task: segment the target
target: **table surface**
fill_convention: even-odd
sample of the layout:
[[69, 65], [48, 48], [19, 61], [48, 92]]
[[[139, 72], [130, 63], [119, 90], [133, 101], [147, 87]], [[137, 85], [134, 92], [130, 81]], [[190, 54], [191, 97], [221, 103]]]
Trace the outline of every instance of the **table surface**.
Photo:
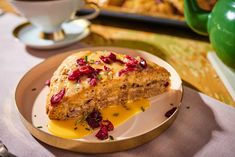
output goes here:
[[[227, 92], [220, 81], [217, 76], [213, 77], [206, 73], [215, 74], [213, 69], [206, 59], [206, 50], [212, 50], [205, 37], [196, 36], [191, 32], [184, 30], [175, 32], [172, 28], [163, 28], [155, 26], [153, 29], [146, 25], [140, 24], [138, 29], [130, 29], [130, 26], [122, 26], [125, 24], [120, 23], [120, 27], [116, 22], [99, 19], [91, 26], [92, 34], [81, 42], [59, 50], [47, 51], [39, 51], [25, 47], [21, 42], [16, 42], [10, 33], [15, 26], [25, 20], [22, 18], [7, 14], [0, 18], [0, 41], [4, 43], [0, 48], [0, 70], [2, 74], [0, 78], [1, 85], [0, 92], [1, 97], [0, 102], [0, 139], [14, 155], [27, 157], [34, 156], [67, 156], [69, 157], [82, 156], [86, 157], [88, 155], [74, 153], [52, 147], [45, 144], [33, 138], [20, 121], [20, 117], [15, 106], [14, 97], [14, 89], [21, 78], [28, 70], [48, 57], [60, 53], [75, 49], [80, 48], [86, 44], [95, 45], [110, 45], [128, 47], [146, 50], [155, 54], [166, 60], [176, 68], [187, 85], [198, 89], [209, 95], [217, 89], [219, 97], [224, 96], [225, 100], [233, 103], [226, 94]], [[129, 157], [136, 156], [140, 157], [149, 156], [176, 156], [197, 156], [201, 157], [206, 156], [223, 156], [230, 157], [234, 156], [235, 144], [235, 121], [232, 120], [235, 118], [235, 108], [229, 106], [203, 94], [186, 87], [184, 87], [184, 96], [181, 108], [178, 116], [176, 120], [170, 128], [160, 136], [152, 141], [138, 148], [127, 151], [111, 154], [97, 156], [125, 156]], [[209, 90], [204, 89], [205, 82], [210, 82]], [[193, 68], [186, 64], [187, 60], [191, 60]], [[201, 70], [198, 66], [202, 66], [202, 68], [208, 68], [207, 72]], [[188, 78], [187, 74], [190, 74], [197, 78]], [[201, 65], [197, 62], [199, 57]], [[211, 83], [213, 78], [214, 84]], [[105, 28], [106, 33], [103, 32]]]
[[[213, 50], [207, 38], [199, 36], [187, 30], [159, 25], [153, 25], [136, 23], [132, 21], [119, 22], [111, 18], [107, 19], [102, 19], [100, 18], [93, 21], [95, 23], [91, 25], [91, 34], [80, 42], [95, 46], [116, 46], [125, 47], [143, 50], [154, 54], [165, 60], [175, 68], [180, 75], [186, 85], [198, 90], [229, 105], [235, 106], [235, 103], [209, 62], [207, 56], [208, 51], [213, 51]], [[9, 12], [15, 13], [14, 9], [4, 0], [0, 2], [0, 8]]]

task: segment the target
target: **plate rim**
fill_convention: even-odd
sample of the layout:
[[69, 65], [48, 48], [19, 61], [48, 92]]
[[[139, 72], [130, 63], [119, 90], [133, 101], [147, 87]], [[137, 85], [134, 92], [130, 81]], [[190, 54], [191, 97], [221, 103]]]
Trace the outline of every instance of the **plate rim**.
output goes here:
[[[51, 144], [50, 141], [41, 139], [39, 134], [43, 134], [50, 137], [54, 138], [55, 140], [59, 140], [72, 142], [79, 143], [86, 145], [89, 144], [93, 145], [100, 144], [104, 145], [103, 144], [107, 145], [116, 143], [120, 143], [124, 141], [133, 141], [133, 139], [137, 139], [147, 135], [148, 134], [154, 134], [154, 132], [159, 129], [157, 128], [163, 127], [158, 135], [154, 135], [151, 139], [147, 139], [147, 141], [141, 142], [137, 145], [129, 147], [131, 148], [122, 149], [120, 150], [124, 150], [136, 147], [156, 138], [158, 136], [163, 132], [173, 123], [176, 118], [181, 106], [184, 92], [184, 90], [182, 85], [182, 81], [179, 75], [175, 69], [168, 63], [160, 58], [152, 54], [142, 50], [138, 50], [134, 49], [120, 47], [100, 46], [96, 47], [92, 47], [77, 49], [70, 51], [54, 55], [48, 58], [34, 66], [25, 73], [18, 83], [15, 89], [15, 103], [17, 110], [20, 115], [21, 120], [29, 132], [35, 137], [41, 141], [50, 145], [63, 149], [69, 150], [86, 153], [103, 153], [120, 151], [119, 149], [115, 150], [92, 151], [90, 152], [74, 149], [70, 149], [55, 145], [56, 144]], [[168, 118], [147, 132], [141, 133], [134, 136], [129, 137], [122, 139], [115, 140], [97, 141], [88, 141], [76, 139], [69, 139], [63, 138], [53, 135], [41, 130], [40, 129], [36, 127], [24, 117], [20, 111], [17, 104], [17, 97], [19, 90], [20, 86], [24, 80], [28, 75], [28, 74], [36, 69], [46, 62], [50, 62], [50, 60], [54, 59], [57, 57], [63, 57], [64, 58], [68, 56], [73, 53], [81, 51], [90, 50], [92, 50], [90, 49], [94, 50], [103, 49], [109, 50], [114, 49], [119, 49], [132, 51], [134, 50], [151, 55], [160, 59], [166, 63], [176, 72], [179, 77], [180, 81], [180, 90], [181, 92], [179, 104], [177, 104], [177, 108], [175, 112]]]

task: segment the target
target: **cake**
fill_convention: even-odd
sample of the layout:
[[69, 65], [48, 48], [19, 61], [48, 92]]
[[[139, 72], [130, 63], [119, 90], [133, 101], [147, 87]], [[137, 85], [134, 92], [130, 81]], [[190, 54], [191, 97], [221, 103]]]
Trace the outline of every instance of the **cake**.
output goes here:
[[164, 68], [152, 62], [148, 61], [141, 57], [135, 57], [108, 51], [82, 51], [71, 55], [64, 60], [57, 69], [50, 80], [50, 88], [46, 102], [46, 110], [49, 118], [53, 120], [63, 120], [75, 118], [83, 119], [91, 112], [95, 109], [100, 110], [110, 105], [124, 105], [129, 101], [133, 101], [152, 97], [167, 91], [170, 85], [170, 73]]

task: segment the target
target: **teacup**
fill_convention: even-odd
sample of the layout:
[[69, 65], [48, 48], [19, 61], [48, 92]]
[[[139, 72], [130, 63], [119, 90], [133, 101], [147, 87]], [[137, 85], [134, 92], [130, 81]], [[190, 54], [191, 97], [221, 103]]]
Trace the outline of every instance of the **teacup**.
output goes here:
[[[64, 22], [66, 22], [82, 18], [85, 19], [90, 19], [94, 18], [98, 15], [100, 11], [98, 6], [96, 4], [92, 3], [87, 3], [83, 0], [9, 0], [12, 5], [19, 11], [19, 13], [26, 17], [33, 25], [40, 29], [44, 34], [45, 35], [49, 35], [57, 33], [55, 32], [60, 32], [62, 31], [61, 26]], [[91, 5], [89, 6], [95, 9], [95, 11], [94, 12], [88, 15], [81, 16], [77, 16], [75, 15], [76, 11], [77, 11], [85, 6], [86, 5]]]

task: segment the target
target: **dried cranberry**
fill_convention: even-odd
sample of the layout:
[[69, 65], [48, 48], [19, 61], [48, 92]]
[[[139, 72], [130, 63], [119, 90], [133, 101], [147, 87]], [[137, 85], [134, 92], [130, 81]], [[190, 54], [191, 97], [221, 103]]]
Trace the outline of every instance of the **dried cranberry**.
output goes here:
[[100, 129], [96, 135], [97, 138], [101, 140], [107, 139], [108, 137], [108, 131], [110, 131], [114, 130], [114, 127], [112, 123], [108, 120], [102, 120], [100, 123]]
[[86, 63], [86, 62], [84, 58], [79, 58], [81, 59], [77, 59], [77, 61], [76, 61], [78, 65], [82, 66], [87, 64]]
[[45, 85], [49, 87], [50, 87], [50, 79], [49, 79], [45, 81]]
[[177, 107], [174, 107], [165, 113], [165, 117], [169, 118], [172, 114], [176, 111]]
[[129, 61], [125, 63], [127, 67], [133, 68], [137, 66], [138, 64], [138, 62], [135, 58], [128, 55], [126, 57], [128, 60]]
[[96, 70], [90, 66], [82, 66], [84, 67], [80, 67], [79, 70], [81, 73], [86, 75], [91, 74]]
[[52, 106], [55, 106], [61, 101], [65, 94], [65, 90], [63, 87], [63, 89], [59, 91], [60, 92], [56, 94], [51, 97], [50, 101]]
[[110, 60], [115, 61], [116, 61], [116, 55], [112, 53], [110, 53], [108, 57]]
[[132, 61], [136, 60], [134, 57], [127, 55], [126, 54], [126, 58], [129, 60], [134, 60]]
[[135, 71], [136, 69], [137, 68], [132, 68], [128, 67], [119, 71], [118, 75], [121, 76], [124, 74], [125, 74], [129, 72]]
[[166, 87], [169, 86], [169, 82], [167, 82], [163, 85]]
[[122, 75], [127, 73], [128, 71], [125, 69], [123, 69], [118, 72], [118, 76], [122, 76]]
[[104, 126], [100, 128], [100, 129], [95, 136], [99, 139], [102, 140], [104, 140], [108, 138], [108, 129]]
[[141, 58], [140, 59], [139, 65], [143, 68], [147, 68], [147, 63], [145, 59]]
[[114, 127], [112, 123], [110, 122], [112, 121], [106, 120], [102, 120], [100, 124], [101, 127], [106, 127], [108, 131], [110, 131], [114, 130]]
[[103, 70], [101, 69], [95, 69], [95, 73], [98, 74]]
[[106, 71], [110, 71], [110, 68], [106, 66], [104, 66], [104, 70]]
[[131, 61], [128, 61], [125, 65], [130, 68], [134, 68], [137, 67], [138, 63], [138, 60], [137, 62], [135, 61], [129, 60]]
[[104, 63], [109, 64], [111, 63], [110, 59], [108, 57], [100, 56], [100, 58]]
[[117, 58], [115, 54], [114, 53], [110, 53], [107, 57], [101, 56], [100, 57], [100, 58], [103, 62], [107, 64], [111, 64], [113, 62], [120, 62], [118, 63], [124, 64], [124, 62], [122, 60], [118, 59]]
[[94, 129], [94, 128], [98, 128], [100, 125], [101, 120], [102, 122], [102, 117], [100, 112], [96, 110], [94, 110], [87, 116], [86, 121], [90, 127]]
[[138, 69], [134, 68], [131, 68], [127, 67], [126, 70], [128, 72], [136, 71]]
[[116, 62], [118, 62], [122, 64], [124, 64], [124, 62], [122, 60], [118, 59], [116, 59]]
[[74, 80], [78, 80], [81, 75], [81, 73], [79, 69], [77, 69], [73, 71], [68, 74], [68, 79], [72, 81]]
[[89, 81], [88, 81], [91, 86], [96, 86], [97, 84], [97, 79], [95, 78], [90, 78]]

